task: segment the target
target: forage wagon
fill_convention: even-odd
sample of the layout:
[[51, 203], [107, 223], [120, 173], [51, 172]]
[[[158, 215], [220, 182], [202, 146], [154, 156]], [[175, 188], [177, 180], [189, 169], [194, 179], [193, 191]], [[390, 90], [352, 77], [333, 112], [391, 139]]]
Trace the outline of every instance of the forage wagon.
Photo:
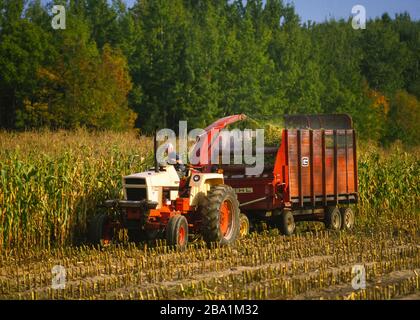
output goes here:
[[[265, 154], [274, 158], [274, 162], [267, 162], [262, 173], [257, 176], [247, 176], [246, 165], [223, 164], [215, 161], [201, 165], [159, 164], [156, 158], [157, 142], [155, 137], [155, 166], [146, 172], [132, 174], [123, 178], [124, 199], [108, 200], [104, 205], [110, 209], [108, 214], [97, 214], [90, 223], [89, 235], [92, 242], [104, 244], [109, 243], [118, 229], [126, 228], [131, 239], [154, 239], [164, 233], [168, 244], [183, 247], [187, 246], [189, 234], [201, 234], [207, 243], [231, 244], [239, 237], [247, 234], [252, 223], [263, 220], [277, 227], [286, 235], [290, 235], [295, 231], [295, 221], [323, 221], [328, 228], [336, 230], [353, 228], [355, 217], [350, 205], [358, 202], [358, 188], [356, 138], [351, 117], [344, 114], [339, 115], [303, 115], [285, 116], [285, 125], [278, 148], [265, 148]], [[198, 140], [205, 139], [209, 154], [214, 146], [220, 142], [209, 133], [222, 130], [233, 123], [247, 119], [245, 115], [234, 115], [220, 119], [205, 129], [205, 133], [199, 136]]]

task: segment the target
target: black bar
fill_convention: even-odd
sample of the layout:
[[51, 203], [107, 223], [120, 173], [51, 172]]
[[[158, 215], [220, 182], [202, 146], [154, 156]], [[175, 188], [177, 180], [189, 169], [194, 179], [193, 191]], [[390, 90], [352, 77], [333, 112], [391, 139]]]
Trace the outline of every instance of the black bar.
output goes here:
[[116, 207], [123, 208], [140, 208], [155, 209], [159, 203], [152, 201], [143, 200], [139, 201], [121, 200], [108, 200], [103, 203], [104, 208], [105, 207], [110, 208]]
[[[209, 301], [189, 299], [185, 300], [174, 300], [120, 301], [116, 300], [108, 301], [82, 301], [78, 300], [66, 301], [1, 301], [0, 305], [4, 313], [12, 312], [18, 316], [26, 316], [27, 312], [41, 314], [52, 305], [66, 314], [70, 317], [77, 317], [81, 314], [86, 314], [90, 317], [103, 318], [110, 318], [110, 315], [118, 317], [122, 309], [131, 313], [138, 313], [139, 309], [144, 314], [150, 315], [150, 319], [219, 319], [223, 317], [231, 319], [262, 319], [273, 318], [272, 315], [282, 310], [299, 310], [300, 315], [311, 317], [317, 308], [329, 309], [336, 308], [343, 314], [351, 314], [354, 310], [371, 309], [381, 310], [386, 314], [397, 316], [396, 312], [404, 308], [408, 314], [415, 314], [418, 309], [418, 304], [417, 300], [409, 301], [386, 300], [378, 301], [349, 301], [283, 300], [213, 300]], [[46, 319], [53, 318], [47, 313]]]
[[[349, 194], [347, 194], [339, 195], [338, 198], [341, 203], [345, 203], [348, 199], [352, 200], [356, 200], [357, 198], [357, 194], [353, 193]], [[312, 199], [309, 197], [304, 197], [303, 201], [304, 201], [305, 204], [309, 204], [309, 202], [312, 206]], [[334, 202], [335, 204], [335, 196], [331, 195], [332, 196], [327, 196], [327, 205], [328, 203], [329, 202]], [[321, 197], [316, 197], [315, 200], [316, 200], [316, 204], [320, 203], [322, 204], [325, 198]], [[293, 197], [291, 200], [292, 203], [300, 203], [300, 201], [299, 197]]]

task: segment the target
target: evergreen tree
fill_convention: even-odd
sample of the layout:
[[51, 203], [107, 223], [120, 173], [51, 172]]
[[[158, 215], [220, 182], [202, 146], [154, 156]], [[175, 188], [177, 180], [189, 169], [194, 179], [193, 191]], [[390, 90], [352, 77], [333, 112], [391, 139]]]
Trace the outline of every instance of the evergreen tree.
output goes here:
[[20, 18], [23, 14], [24, 10], [25, 1], [3, 1], [1, 4], [2, 22], [0, 34], [0, 126], [11, 129], [17, 126], [16, 119], [23, 110], [24, 102], [32, 99], [38, 89], [36, 75], [38, 68], [48, 60], [50, 45], [49, 37], [42, 29], [25, 18]]
[[362, 42], [364, 53], [364, 58], [362, 62], [362, 71], [372, 88], [391, 95], [399, 88], [404, 88], [405, 83], [404, 78], [405, 67], [408, 63], [409, 55], [406, 44], [400, 41], [399, 33], [394, 30], [392, 23], [388, 15], [384, 15], [381, 19], [377, 19], [368, 23]]
[[182, 85], [182, 64], [185, 57], [185, 44], [188, 31], [188, 14], [181, 0], [167, 1], [162, 0], [156, 1], [144, 0], [138, 2], [134, 9], [134, 14], [140, 36], [136, 44], [136, 49], [131, 60], [132, 66], [132, 74], [137, 90], [142, 90], [142, 104], [134, 107], [139, 114], [138, 125], [147, 130], [153, 129], [156, 125], [165, 127], [176, 125], [178, 117], [183, 116], [174, 112], [180, 98], [177, 94], [179, 85]]
[[[176, 128], [179, 120], [188, 120], [191, 126], [204, 127], [217, 118], [236, 113], [245, 113], [259, 119], [278, 119], [283, 113], [326, 113], [345, 112], [352, 115], [360, 136], [385, 142], [399, 139], [408, 144], [416, 144], [415, 124], [420, 96], [420, 22], [412, 20], [407, 12], [391, 17], [387, 14], [368, 22], [367, 30], [353, 30], [350, 20], [302, 23], [293, 6], [281, 0], [139, 0], [128, 10], [124, 0], [59, 0], [53, 1], [31, 0], [0, 0], [0, 127], [13, 129], [46, 127], [59, 128], [74, 128], [80, 126], [121, 130], [136, 125], [146, 132], [153, 130], [155, 126]], [[66, 6], [67, 30], [53, 30], [51, 26], [52, 8], [56, 3]]]

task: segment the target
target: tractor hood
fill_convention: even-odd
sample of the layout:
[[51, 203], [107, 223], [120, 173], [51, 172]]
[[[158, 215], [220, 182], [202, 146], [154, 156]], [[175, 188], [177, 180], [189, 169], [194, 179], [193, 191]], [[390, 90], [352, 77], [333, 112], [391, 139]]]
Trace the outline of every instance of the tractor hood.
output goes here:
[[[169, 165], [163, 168], [164, 171], [156, 172], [154, 170], [150, 170], [145, 172], [129, 175], [124, 177], [125, 183], [126, 185], [128, 181], [134, 181], [144, 179], [147, 186], [156, 187], [178, 187], [180, 180], [174, 166]], [[136, 184], [138, 183], [133, 183]]]
[[144, 172], [130, 175], [123, 178], [123, 184], [125, 200], [134, 201], [139, 201], [143, 200], [152, 201], [158, 203], [158, 207], [159, 209], [162, 205], [163, 188], [169, 189], [170, 195], [170, 200], [176, 199], [178, 191], [180, 180], [174, 166], [169, 165], [156, 172], [151, 170]]

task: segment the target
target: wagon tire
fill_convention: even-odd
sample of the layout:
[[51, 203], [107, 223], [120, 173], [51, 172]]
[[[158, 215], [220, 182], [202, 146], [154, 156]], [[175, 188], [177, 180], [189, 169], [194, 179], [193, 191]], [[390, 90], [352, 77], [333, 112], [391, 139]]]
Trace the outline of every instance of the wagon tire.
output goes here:
[[327, 207], [325, 214], [324, 222], [327, 229], [338, 231], [342, 228], [342, 216], [339, 209], [336, 207]]
[[111, 221], [108, 215], [103, 213], [101, 213], [94, 216], [91, 221], [89, 225], [88, 234], [89, 242], [95, 245], [106, 246], [111, 244], [113, 240], [114, 236], [114, 230], [111, 224]]
[[240, 223], [239, 234], [240, 238], [243, 238], [249, 235], [250, 231], [250, 223], [248, 218], [245, 214], [241, 213], [239, 219], [240, 220], [239, 225]]
[[202, 212], [202, 228], [201, 232], [205, 242], [209, 245], [212, 243], [216, 243], [222, 245], [231, 245], [236, 241], [239, 235], [240, 221], [240, 217], [239, 203], [237, 199], [237, 196], [232, 187], [225, 185], [216, 185], [211, 188], [207, 195], [207, 206]]
[[352, 230], [354, 226], [355, 220], [355, 216], [354, 212], [351, 208], [347, 207], [348, 208], [340, 208], [340, 212], [342, 221], [342, 229], [345, 230]]
[[176, 248], [183, 250], [187, 247], [188, 241], [188, 221], [184, 216], [180, 215], [176, 215], [171, 217], [166, 228], [166, 236], [167, 244]]
[[283, 235], [290, 236], [295, 232], [296, 226], [294, 219], [293, 213], [289, 210], [285, 210], [280, 213], [280, 214], [275, 216], [274, 219], [274, 223], [275, 225]]

